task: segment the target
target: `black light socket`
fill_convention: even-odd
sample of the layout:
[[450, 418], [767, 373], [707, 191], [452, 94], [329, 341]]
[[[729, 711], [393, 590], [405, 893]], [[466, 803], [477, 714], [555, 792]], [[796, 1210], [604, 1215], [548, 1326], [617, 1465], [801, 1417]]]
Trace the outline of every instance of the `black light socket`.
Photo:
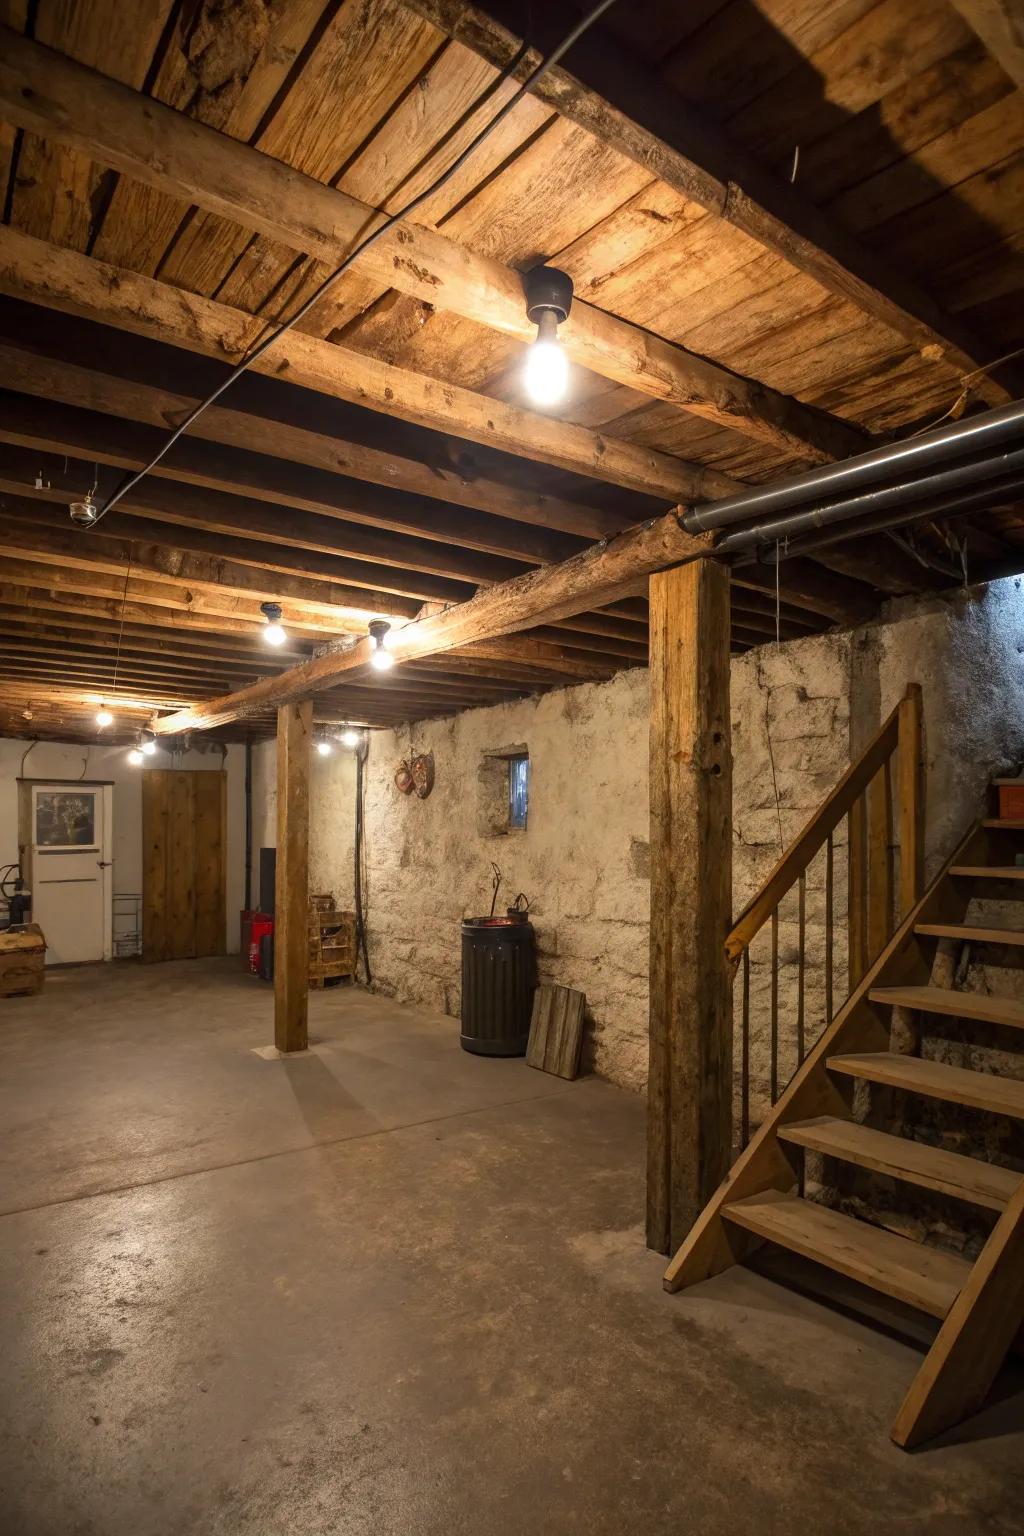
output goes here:
[[537, 325], [545, 311], [553, 311], [559, 324], [566, 320], [570, 312], [573, 296], [573, 282], [568, 274], [558, 269], [546, 266], [538, 266], [527, 272], [523, 278], [528, 318]]

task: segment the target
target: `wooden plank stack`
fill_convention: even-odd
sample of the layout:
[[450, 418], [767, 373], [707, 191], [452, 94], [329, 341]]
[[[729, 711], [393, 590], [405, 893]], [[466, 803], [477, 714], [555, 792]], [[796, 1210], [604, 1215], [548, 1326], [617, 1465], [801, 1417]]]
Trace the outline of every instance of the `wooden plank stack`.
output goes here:
[[27, 924], [14, 929], [0, 932], [0, 997], [35, 994], [41, 991], [43, 985], [46, 944], [42, 931], [37, 924]]
[[309, 983], [311, 987], [322, 988], [326, 979], [345, 976], [354, 977], [356, 969], [356, 929], [355, 912], [336, 910], [333, 892], [309, 896]]

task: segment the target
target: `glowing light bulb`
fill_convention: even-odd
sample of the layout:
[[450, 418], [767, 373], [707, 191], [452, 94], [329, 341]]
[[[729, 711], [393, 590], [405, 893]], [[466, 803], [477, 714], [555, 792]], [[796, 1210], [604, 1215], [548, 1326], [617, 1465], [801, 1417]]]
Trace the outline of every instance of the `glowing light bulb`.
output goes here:
[[114, 718], [113, 714], [107, 709], [105, 705], [102, 705], [96, 714], [95, 719], [96, 726], [102, 729], [106, 728], [113, 724]]
[[282, 610], [279, 604], [271, 602], [264, 602], [259, 606], [267, 621], [262, 632], [264, 643], [276, 648], [282, 646], [287, 638], [287, 633], [280, 621], [282, 616]]
[[371, 656], [371, 664], [375, 670], [382, 672], [388, 671], [394, 666], [394, 659], [388, 651], [384, 648], [383, 644], [379, 644]]
[[151, 738], [144, 741], [139, 749], [141, 753], [147, 756], [151, 756], [155, 754], [157, 750], [157, 742]]
[[351, 749], [356, 748], [360, 742], [360, 733], [351, 728], [347, 728], [342, 734], [340, 739], [343, 745]]
[[133, 766], [140, 766], [144, 761], [143, 749], [133, 748], [128, 754], [127, 761]]
[[382, 672], [390, 670], [394, 664], [394, 659], [386, 647], [386, 638], [391, 626], [387, 620], [374, 619], [370, 621], [368, 628], [370, 636], [373, 640], [374, 648], [371, 654], [370, 663], [375, 670]]
[[557, 336], [558, 320], [553, 310], [547, 309], [540, 314], [537, 338], [528, 350], [524, 378], [527, 391], [535, 402], [542, 405], [553, 405], [563, 399], [568, 385], [568, 360]]
[[318, 755], [325, 757], [330, 755], [332, 750], [331, 743], [326, 740], [321, 740], [316, 743]]

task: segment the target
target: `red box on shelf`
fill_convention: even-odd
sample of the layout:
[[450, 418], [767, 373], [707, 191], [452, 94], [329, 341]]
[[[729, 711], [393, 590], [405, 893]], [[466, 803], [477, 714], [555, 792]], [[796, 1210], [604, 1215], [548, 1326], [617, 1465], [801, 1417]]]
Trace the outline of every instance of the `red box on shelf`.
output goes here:
[[263, 936], [274, 931], [274, 919], [272, 915], [257, 912], [252, 914], [249, 939], [249, 959], [248, 970], [255, 975], [259, 975], [259, 957], [260, 941]]

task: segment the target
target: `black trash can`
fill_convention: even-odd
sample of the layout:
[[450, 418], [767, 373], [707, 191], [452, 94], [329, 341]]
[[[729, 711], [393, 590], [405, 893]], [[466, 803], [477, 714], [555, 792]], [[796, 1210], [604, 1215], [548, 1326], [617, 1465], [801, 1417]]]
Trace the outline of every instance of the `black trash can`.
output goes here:
[[526, 1054], [536, 980], [534, 929], [524, 914], [468, 919], [462, 923], [462, 969], [461, 1046], [470, 1053], [494, 1056], [520, 1056]]

